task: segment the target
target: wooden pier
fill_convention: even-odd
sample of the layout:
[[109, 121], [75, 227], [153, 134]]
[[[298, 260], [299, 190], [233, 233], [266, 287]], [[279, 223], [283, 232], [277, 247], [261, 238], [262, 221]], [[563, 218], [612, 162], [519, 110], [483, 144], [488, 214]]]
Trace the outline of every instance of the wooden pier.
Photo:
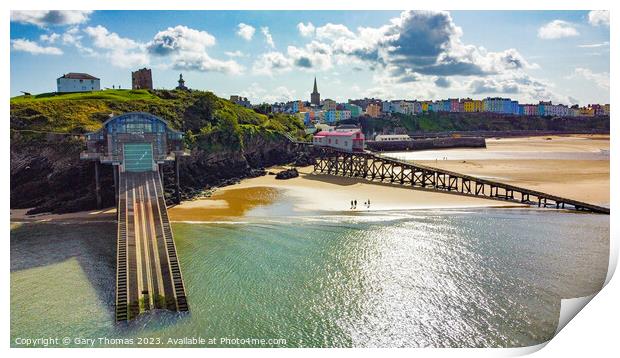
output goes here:
[[586, 203], [528, 189], [445, 170], [384, 157], [368, 152], [345, 152], [336, 150], [332, 148], [322, 147], [314, 166], [314, 172], [318, 173], [362, 178], [373, 181], [386, 182], [425, 189], [490, 199], [501, 200], [547, 208], [583, 211], [605, 214], [611, 213], [609, 208]]
[[161, 179], [158, 171], [145, 171], [143, 172], [121, 172], [118, 176], [118, 226], [117, 251], [116, 321], [124, 321], [134, 318], [142, 312], [152, 309], [166, 309], [174, 311], [188, 311], [185, 289], [166, 208]]

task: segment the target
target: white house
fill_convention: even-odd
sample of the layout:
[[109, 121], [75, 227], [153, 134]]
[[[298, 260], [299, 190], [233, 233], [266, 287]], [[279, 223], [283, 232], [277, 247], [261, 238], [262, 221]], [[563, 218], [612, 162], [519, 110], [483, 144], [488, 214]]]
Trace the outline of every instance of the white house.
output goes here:
[[67, 73], [57, 79], [57, 92], [61, 93], [72, 92], [79, 92], [96, 91], [100, 90], [100, 79], [85, 73]]
[[364, 150], [364, 136], [362, 132], [358, 130], [353, 130], [349, 131], [330, 131], [332, 132], [323, 131], [319, 132], [313, 136], [313, 143], [314, 145], [331, 147], [337, 149], [349, 152], [360, 152]]

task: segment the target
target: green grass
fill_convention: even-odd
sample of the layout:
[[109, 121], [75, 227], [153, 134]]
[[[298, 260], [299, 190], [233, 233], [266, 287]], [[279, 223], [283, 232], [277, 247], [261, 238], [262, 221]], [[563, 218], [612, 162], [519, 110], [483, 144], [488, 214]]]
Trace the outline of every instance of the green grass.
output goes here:
[[160, 98], [154, 95], [147, 90], [109, 89], [108, 90], [73, 93], [46, 93], [28, 96], [24, 95], [11, 98], [11, 104], [18, 103], [42, 101], [73, 100], [109, 100], [120, 101], [143, 100], [160, 100]]
[[44, 134], [31, 132], [82, 133], [95, 131], [101, 128], [101, 124], [111, 116], [129, 112], [147, 112], [160, 117], [167, 121], [173, 128], [184, 131], [190, 147], [196, 145], [206, 150], [239, 150], [243, 148], [243, 137], [247, 135], [258, 134], [265, 138], [274, 139], [278, 133], [289, 133], [299, 138], [304, 135], [303, 122], [294, 116], [279, 114], [268, 116], [240, 106], [206, 91], [148, 90], [114, 90], [60, 94], [48, 93], [31, 96], [21, 96], [10, 98], [10, 116], [11, 130], [39, 141]]

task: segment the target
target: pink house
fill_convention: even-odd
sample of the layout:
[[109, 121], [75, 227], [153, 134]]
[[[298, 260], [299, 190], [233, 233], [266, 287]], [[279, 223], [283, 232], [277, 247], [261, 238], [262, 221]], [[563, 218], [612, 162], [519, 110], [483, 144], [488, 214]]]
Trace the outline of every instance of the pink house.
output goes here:
[[362, 132], [358, 130], [354, 130], [350, 131], [322, 131], [315, 134], [313, 138], [313, 145], [332, 147], [341, 150], [351, 152], [360, 152], [364, 150], [364, 136]]

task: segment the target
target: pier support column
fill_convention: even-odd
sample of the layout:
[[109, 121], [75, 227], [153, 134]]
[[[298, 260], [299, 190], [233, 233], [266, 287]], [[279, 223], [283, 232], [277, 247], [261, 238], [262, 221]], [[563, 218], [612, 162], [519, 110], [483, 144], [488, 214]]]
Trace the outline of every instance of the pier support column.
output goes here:
[[119, 182], [118, 173], [118, 166], [116, 165], [112, 165], [113, 176], [114, 180], [115, 202], [115, 206], [118, 210], [118, 198], [120, 194], [120, 190], [118, 182]]
[[175, 190], [176, 204], [180, 204], [181, 199], [180, 196], [180, 189], [179, 170], [179, 158], [175, 156]]
[[96, 189], [95, 187], [96, 193], [96, 208], [100, 210], [102, 205], [100, 189], [99, 170], [99, 161], [95, 161], [95, 181]]

